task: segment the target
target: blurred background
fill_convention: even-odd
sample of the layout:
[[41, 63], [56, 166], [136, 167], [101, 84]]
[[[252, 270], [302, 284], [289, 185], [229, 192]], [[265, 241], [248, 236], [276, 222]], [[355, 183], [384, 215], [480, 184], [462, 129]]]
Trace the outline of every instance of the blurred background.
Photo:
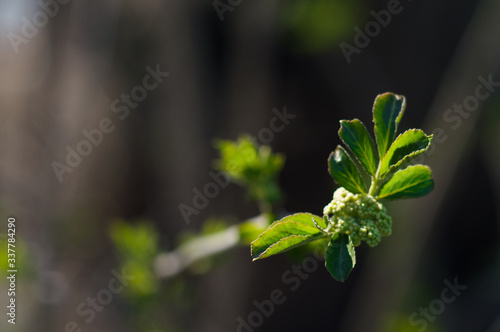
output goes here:
[[[304, 0], [136, 1], [2, 0], [0, 4], [0, 249], [3, 265], [0, 274], [0, 331], [136, 331], [140, 332], [229, 331], [451, 331], [500, 332], [500, 253], [499, 249], [500, 153], [500, 72], [500, 2], [493, 0], [380, 1]], [[436, 189], [424, 198], [386, 204], [394, 222], [392, 235], [375, 248], [358, 247], [358, 264], [346, 283], [335, 282], [321, 265], [299, 276], [292, 268], [307, 262], [282, 255], [252, 264], [248, 246], [238, 246], [206, 263], [168, 277], [152, 267], [152, 262], [194, 234], [258, 216], [260, 208], [248, 199], [243, 189], [231, 183], [186, 219], [180, 205], [194, 207], [196, 192], [213, 181], [214, 138], [236, 139], [240, 133], [248, 133], [287, 157], [279, 181], [284, 196], [279, 209], [289, 212], [308, 211], [320, 215], [336, 187], [327, 171], [327, 156], [340, 142], [337, 133], [340, 119], [360, 118], [371, 132], [371, 106], [376, 95], [388, 91], [407, 96], [407, 109], [399, 129], [418, 128], [436, 135], [432, 150], [420, 160], [432, 166]], [[16, 217], [17, 300], [16, 325], [7, 322], [7, 218]], [[284, 294], [269, 316], [259, 313], [258, 307], [276, 289]], [[262, 132], [278, 114], [289, 114], [283, 129], [268, 137]], [[445, 294], [457, 296], [446, 304], [442, 299], [443, 290], [454, 284], [464, 285]]]

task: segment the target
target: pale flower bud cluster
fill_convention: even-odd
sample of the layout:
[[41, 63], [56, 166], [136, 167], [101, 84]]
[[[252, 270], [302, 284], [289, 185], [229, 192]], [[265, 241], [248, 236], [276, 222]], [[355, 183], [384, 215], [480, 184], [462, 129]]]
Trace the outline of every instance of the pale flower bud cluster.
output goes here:
[[381, 241], [381, 237], [391, 235], [392, 219], [386, 212], [385, 207], [370, 195], [358, 194], [354, 194], [348, 191], [345, 188], [341, 187], [335, 191], [332, 201], [324, 208], [324, 213], [328, 218], [331, 224], [330, 233], [337, 233], [349, 235], [354, 245], [359, 246], [363, 240], [371, 247], [375, 246]]

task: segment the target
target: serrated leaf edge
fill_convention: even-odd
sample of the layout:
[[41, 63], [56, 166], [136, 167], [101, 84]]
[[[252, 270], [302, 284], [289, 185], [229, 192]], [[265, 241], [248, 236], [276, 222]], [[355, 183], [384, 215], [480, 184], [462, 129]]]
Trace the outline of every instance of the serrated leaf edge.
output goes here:
[[[375, 105], [377, 104], [377, 100], [381, 97], [383, 97], [387, 95], [391, 95], [395, 97], [395, 103], [401, 99], [402, 99], [401, 108], [399, 112], [394, 120], [394, 131], [392, 134], [392, 140], [387, 139], [387, 142], [391, 141], [386, 148], [384, 155], [386, 154], [390, 147], [392, 143], [397, 132], [397, 129], [406, 108], [406, 99], [404, 95], [400, 95], [390, 92], [386, 92], [376, 96], [375, 100], [372, 107], [373, 120], [374, 124], [374, 131], [375, 139], [377, 146], [377, 151], [379, 154], [379, 158], [381, 161], [383, 157], [380, 153], [381, 149], [380, 146], [380, 142], [378, 141], [377, 132], [375, 129], [377, 126], [377, 122], [375, 122]], [[390, 138], [388, 135], [391, 134], [388, 132], [384, 135]]]
[[[433, 190], [434, 184], [434, 182], [432, 176], [432, 172], [430, 168], [426, 165], [416, 164], [418, 165], [412, 165], [407, 167], [407, 168], [399, 170], [395, 173], [393, 177], [400, 172], [402, 172], [410, 168], [416, 167], [416, 166], [425, 168], [430, 172], [431, 176], [430, 180], [432, 181], [432, 185], [430, 190], [429, 192]], [[381, 196], [379, 195], [374, 198], [379, 199], [389, 199], [390, 195]], [[380, 191], [382, 190], [384, 186], [388, 184], [392, 179], [391, 177], [391, 180], [390, 180], [383, 185], [380, 189]], [[418, 184], [422, 183], [429, 180], [425, 180], [417, 183]], [[422, 196], [429, 194], [427, 193], [423, 195]], [[405, 188], [405, 189], [410, 187], [409, 186]]]
[[[282, 222], [289, 221], [283, 219], [290, 218], [296, 216], [298, 217], [299, 215], [304, 214], [308, 216], [309, 217], [314, 217], [321, 220], [324, 223], [323, 218], [317, 215], [313, 214], [309, 212], [297, 212], [292, 214], [281, 218], [281, 219], [276, 220], [270, 224], [266, 230], [270, 228], [275, 226], [277, 224]], [[299, 221], [295, 221], [295, 222], [300, 223]], [[308, 224], [304, 224], [304, 225], [308, 225], [309, 226]], [[292, 220], [290, 220], [290, 221], [294, 221]]]
[[[349, 256], [352, 265], [350, 269], [347, 273], [345, 277], [346, 278], [336, 278], [340, 275], [337, 272], [337, 277], [332, 274], [328, 267], [327, 260], [325, 256], [325, 266], [327, 270], [335, 280], [342, 282], [344, 282], [348, 277], [354, 268], [356, 264], [355, 250], [351, 239], [347, 234], [347, 238], [348, 242], [346, 248], [347, 246], [347, 252]], [[330, 239], [330, 241], [328, 245], [330, 247], [332, 242], [338, 240], [338, 237], [335, 236]], [[340, 244], [335, 244], [339, 247], [343, 246]]]
[[[266, 258], [271, 256], [277, 254], [283, 253], [300, 246], [305, 245], [305, 244], [325, 237], [322, 233], [318, 233], [315, 235], [303, 235], [293, 234], [289, 236], [282, 238], [281, 239], [270, 246], [257, 257], [252, 260], [253, 261]], [[290, 246], [283, 250], [274, 254], [270, 255], [266, 255], [266, 253], [279, 244], [280, 242], [288, 240], [291, 238], [298, 238], [304, 238], [304, 240], [291, 246]]]
[[[378, 158], [378, 151], [377, 151], [375, 142], [371, 136], [363, 122], [356, 118], [355, 118], [351, 120], [340, 120], [341, 127], [340, 128], [338, 132], [339, 137], [346, 146], [347, 146], [354, 156], [360, 163], [363, 168], [367, 173], [371, 175], [375, 175], [377, 169], [377, 165], [379, 161]], [[350, 145], [346, 143], [346, 142], [342, 137], [340, 133], [344, 128], [342, 127], [342, 123], [345, 122], [349, 122], [351, 123], [355, 121], [358, 121], [364, 128], [371, 142], [374, 153], [375, 161], [375, 165], [373, 170], [368, 170], [363, 163], [357, 156], [355, 152], [352, 149]], [[365, 149], [361, 149], [363, 152], [365, 159], [368, 160], [367, 155], [365, 152]]]
[[[264, 249], [264, 251], [260, 252], [257, 257], [253, 254], [255, 245], [253, 244], [260, 239], [265, 236], [265, 234], [283, 223], [274, 223], [270, 226], [255, 239], [251, 244], [251, 256], [253, 257], [253, 261], [263, 258], [262, 255], [272, 247], [283, 240], [294, 236], [309, 237], [313, 237], [319, 235], [325, 236], [322, 232], [315, 227], [310, 226], [296, 221], [290, 220], [284, 221], [288, 223], [293, 223], [301, 226], [305, 226], [315, 230], [311, 234], [307, 235], [297, 234], [291, 234], [288, 236], [281, 238], [280, 239]], [[292, 246], [290, 249], [294, 248], [296, 246]], [[288, 249], [282, 252], [290, 250]], [[318, 239], [322, 237], [318, 237]]]
[[328, 170], [337, 184], [340, 186], [340, 185], [332, 174], [330, 166], [330, 158], [335, 154], [337, 149], [341, 149], [346, 155], [348, 159], [354, 166], [356, 170], [357, 171], [363, 185], [361, 188], [358, 185], [358, 184], [351, 175], [351, 173], [349, 173], [349, 177], [351, 181], [358, 189], [358, 190], [361, 189], [359, 193], [366, 194], [366, 187], [360, 171], [356, 164], [352, 159], [348, 152], [345, 149], [345, 148], [340, 145], [339, 144], [335, 150], [335, 151], [331, 152], [328, 158]]
[[381, 165], [388, 154], [392, 146], [397, 140], [397, 139], [403, 135], [408, 132], [414, 131], [418, 131], [423, 133], [425, 137], [429, 139], [427, 146], [423, 149], [417, 150], [405, 156], [395, 164], [393, 165], [389, 165], [389, 167], [385, 172], [380, 174], [380, 179], [384, 179], [385, 177], [396, 169], [400, 167], [405, 161], [409, 161], [409, 160], [426, 151], [430, 146], [432, 142], [433, 136], [432, 134], [430, 135], [425, 134], [421, 129], [409, 129], [404, 132], [400, 134], [396, 137], [384, 156], [385, 157], [380, 160], [380, 165]]

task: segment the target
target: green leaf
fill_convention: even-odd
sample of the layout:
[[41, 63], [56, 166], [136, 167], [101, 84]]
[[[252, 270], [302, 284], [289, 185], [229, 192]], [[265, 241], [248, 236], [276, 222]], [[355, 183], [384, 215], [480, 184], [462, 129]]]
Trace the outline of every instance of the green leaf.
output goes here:
[[240, 242], [250, 245], [252, 241], [253, 241], [258, 238], [259, 235], [266, 229], [268, 225], [262, 225], [262, 227], [260, 222], [258, 223], [254, 221], [246, 221], [248, 222], [241, 223], [238, 228], [239, 229], [240, 237]]
[[338, 146], [335, 151], [330, 154], [328, 161], [329, 167], [329, 171], [332, 176], [338, 185], [343, 187], [349, 191], [356, 193], [365, 193], [365, 186], [360, 174], [357, 168], [349, 156], [344, 149], [340, 146]]
[[325, 266], [334, 279], [344, 282], [354, 267], [356, 262], [354, 247], [348, 235], [344, 234], [340, 234], [331, 240], [328, 245], [326, 256]]
[[391, 93], [385, 93], [377, 96], [374, 103], [373, 110], [374, 131], [378, 147], [379, 155], [380, 159], [382, 159], [386, 153], [393, 141], [397, 130], [397, 127], [403, 115], [406, 105], [406, 101], [404, 96]]
[[283, 217], [283, 218], [273, 222], [270, 226], [273, 226], [277, 224], [277, 223], [281, 223], [287, 221], [293, 221], [312, 227], [316, 227], [312, 219], [313, 219], [313, 217], [317, 224], [319, 224], [322, 228], [326, 228], [326, 224], [325, 220], [321, 217], [307, 212], [299, 212], [301, 213], [297, 213]]
[[324, 222], [322, 218], [308, 213], [300, 213], [294, 215], [288, 216], [270, 225], [251, 245], [251, 251], [253, 260], [262, 259], [280, 253], [284, 252], [312, 241], [326, 237], [326, 235], [317, 228], [313, 223], [312, 218], [323, 228]]
[[417, 129], [410, 129], [398, 136], [390, 147], [383, 159], [382, 159], [379, 173], [379, 177], [382, 178], [389, 172], [397, 168], [405, 162], [409, 161], [413, 158], [427, 150], [431, 143], [432, 139], [432, 135], [428, 136], [421, 130]]
[[339, 135], [342, 140], [349, 148], [360, 162], [366, 171], [371, 175], [375, 175], [377, 169], [378, 159], [375, 149], [375, 145], [366, 128], [360, 120], [356, 119], [350, 121], [342, 120], [340, 121], [341, 127], [339, 131]]
[[428, 166], [418, 165], [414, 165], [406, 168], [395, 173], [393, 177], [388, 182], [383, 185], [377, 198], [380, 199], [391, 199], [414, 198], [423, 196], [429, 193], [433, 190], [434, 184], [431, 171]]
[[223, 172], [230, 177], [232, 181], [244, 187], [248, 192], [250, 197], [260, 203], [272, 204], [280, 200], [281, 196], [281, 192], [277, 180], [279, 173], [283, 167], [285, 159], [281, 154], [275, 154], [269, 146], [257, 144], [249, 135], [241, 135], [237, 141], [223, 140], [215, 140], [214, 145], [219, 152], [220, 157], [214, 163], [215, 168]]

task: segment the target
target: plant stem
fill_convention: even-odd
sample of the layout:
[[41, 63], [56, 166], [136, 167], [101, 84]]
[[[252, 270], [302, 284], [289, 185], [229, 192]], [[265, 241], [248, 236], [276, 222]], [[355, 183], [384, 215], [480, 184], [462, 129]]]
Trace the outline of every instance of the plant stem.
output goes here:
[[368, 195], [375, 196], [379, 180], [379, 175], [381, 163], [381, 161], [379, 161], [379, 162], [376, 173], [375, 174], [372, 178], [371, 186], [370, 186]]
[[[155, 258], [154, 265], [156, 275], [160, 278], [165, 278], [172, 277], [178, 274], [195, 262], [201, 259], [206, 258], [233, 248], [241, 244], [240, 237], [240, 232], [239, 228], [241, 224], [230, 226], [230, 227], [217, 233], [199, 236], [183, 244], [176, 249], [170, 252], [161, 253]], [[253, 223], [255, 227], [265, 229], [269, 223], [267, 215], [262, 214], [258, 216], [247, 220], [242, 223]]]
[[375, 194], [378, 182], [377, 173], [372, 179], [371, 185], [369, 191], [368, 195], [374, 196]]

